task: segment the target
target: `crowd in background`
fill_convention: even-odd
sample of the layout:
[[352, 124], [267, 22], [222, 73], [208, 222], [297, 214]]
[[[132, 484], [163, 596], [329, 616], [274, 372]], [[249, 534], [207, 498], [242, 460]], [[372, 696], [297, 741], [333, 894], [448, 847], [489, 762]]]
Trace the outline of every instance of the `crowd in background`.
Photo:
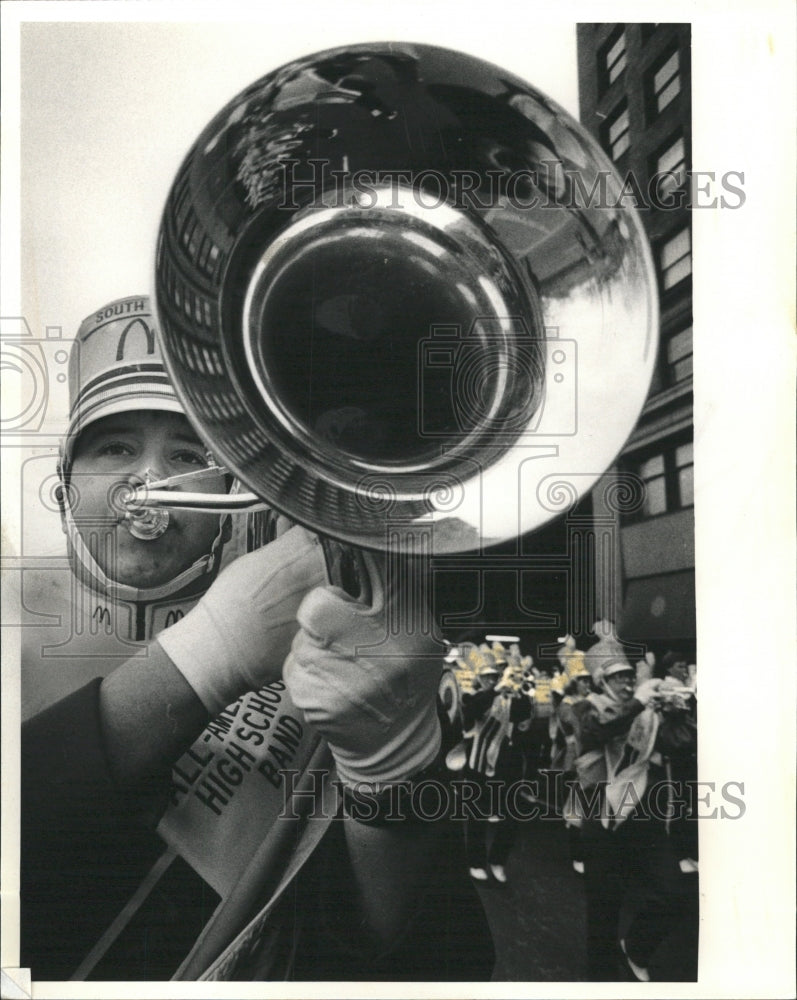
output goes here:
[[[555, 664], [537, 665], [512, 637], [486, 636], [486, 642], [462, 642], [448, 650], [440, 695], [451, 729], [447, 767], [463, 789], [465, 833], [470, 876], [478, 882], [507, 882], [506, 861], [521, 823], [551, 819], [561, 823], [573, 869], [583, 877], [587, 916], [587, 977], [593, 981], [616, 981], [619, 962], [634, 979], [669, 978], [683, 979], [696, 972], [698, 846], [694, 796], [697, 773], [697, 704], [696, 665], [677, 650], [668, 650], [659, 660], [650, 652], [633, 664], [608, 621], [594, 624], [597, 641], [583, 650], [569, 634], [560, 640]], [[655, 956], [678, 954], [678, 969], [662, 970]]]

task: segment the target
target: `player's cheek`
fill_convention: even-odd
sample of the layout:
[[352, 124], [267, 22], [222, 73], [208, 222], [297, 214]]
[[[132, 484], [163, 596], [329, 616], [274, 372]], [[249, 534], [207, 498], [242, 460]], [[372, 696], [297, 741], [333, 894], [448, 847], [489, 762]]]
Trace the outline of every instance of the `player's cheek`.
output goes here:
[[218, 532], [219, 515], [190, 513], [183, 512], [184, 517], [181, 526], [181, 532], [186, 541], [191, 547], [204, 550], [209, 549]]
[[108, 491], [102, 488], [98, 489], [96, 484], [92, 484], [89, 480], [85, 480], [77, 484], [73, 496], [73, 512], [77, 522], [83, 521], [108, 522], [114, 518], [114, 513], [109, 502]]

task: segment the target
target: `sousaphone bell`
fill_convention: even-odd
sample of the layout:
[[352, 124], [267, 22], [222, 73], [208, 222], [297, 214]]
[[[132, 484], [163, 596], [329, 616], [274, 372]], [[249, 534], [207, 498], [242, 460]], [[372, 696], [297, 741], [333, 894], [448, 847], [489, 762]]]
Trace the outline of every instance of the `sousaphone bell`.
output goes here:
[[358, 547], [414, 552], [422, 535], [436, 554], [472, 550], [528, 532], [558, 513], [550, 491], [567, 490], [573, 499], [590, 489], [620, 451], [644, 403], [656, 354], [658, 306], [651, 254], [638, 215], [621, 197], [622, 181], [594, 139], [555, 103], [517, 77], [467, 54], [410, 43], [378, 43], [336, 49], [293, 61], [250, 85], [215, 116], [192, 146], [173, 184], [162, 219], [157, 252], [156, 296], [165, 361], [188, 414], [218, 460], [270, 507], [326, 536]]

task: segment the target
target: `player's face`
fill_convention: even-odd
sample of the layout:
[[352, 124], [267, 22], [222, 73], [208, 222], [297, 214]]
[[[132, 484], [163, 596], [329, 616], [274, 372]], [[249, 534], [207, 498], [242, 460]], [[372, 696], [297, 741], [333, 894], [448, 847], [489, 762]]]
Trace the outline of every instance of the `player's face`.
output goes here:
[[610, 691], [621, 701], [626, 701], [630, 700], [634, 692], [634, 675], [633, 671], [621, 671], [606, 678], [605, 682]]
[[[124, 511], [114, 502], [121, 485], [142, 482], [148, 474], [152, 481], [174, 475], [208, 468], [210, 462], [206, 450], [183, 415], [161, 411], [132, 411], [106, 417], [87, 427], [76, 443], [70, 479], [73, 514], [77, 527], [91, 554], [106, 576], [119, 583], [140, 587], [158, 586], [174, 578], [208, 552], [219, 529], [219, 516], [176, 510], [170, 511], [168, 528], [159, 538], [148, 540], [134, 538], [125, 526]], [[210, 471], [205, 476], [179, 487], [183, 491], [222, 493], [226, 489], [223, 475]]]
[[669, 668], [669, 674], [674, 677], [683, 684], [686, 684], [688, 680], [688, 667], [686, 663], [681, 661], [678, 661]]

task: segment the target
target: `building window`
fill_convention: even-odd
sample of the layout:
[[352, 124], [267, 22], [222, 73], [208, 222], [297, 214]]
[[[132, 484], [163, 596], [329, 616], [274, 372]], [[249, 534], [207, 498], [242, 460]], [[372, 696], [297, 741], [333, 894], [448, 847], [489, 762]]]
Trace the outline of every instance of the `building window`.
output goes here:
[[662, 63], [653, 72], [650, 83], [652, 108], [656, 114], [661, 113], [681, 91], [679, 52], [677, 50], [670, 53]]
[[671, 139], [657, 154], [652, 165], [652, 172], [657, 178], [656, 192], [660, 200], [679, 188], [684, 183], [686, 176], [686, 159], [685, 142], [682, 135], [675, 139]]
[[627, 105], [623, 104], [613, 117], [603, 124], [603, 146], [615, 162], [627, 150], [630, 144], [629, 125], [629, 114]]
[[645, 487], [645, 497], [641, 510], [642, 516], [649, 517], [666, 512], [667, 508], [664, 454], [658, 454], [641, 463], [636, 470]]
[[601, 88], [604, 92], [620, 75], [626, 67], [627, 62], [625, 33], [624, 29], [620, 28], [612, 34], [606, 43], [602, 46], [599, 57], [600, 61]]
[[680, 446], [675, 449], [675, 464], [677, 483], [676, 481], [677, 490], [675, 498], [678, 506], [682, 508], [694, 505], [694, 472], [693, 443], [689, 442]]
[[674, 385], [683, 381], [692, 375], [693, 368], [692, 345], [692, 325], [675, 333], [668, 338], [665, 343], [665, 361], [668, 385]]
[[628, 462], [628, 469], [639, 477], [644, 485], [644, 499], [642, 505], [633, 515], [632, 520], [648, 518], [693, 506], [694, 502], [693, 457], [693, 443], [683, 441], [636, 460], [632, 459]]
[[691, 240], [689, 228], [684, 228], [668, 240], [662, 244], [659, 255], [659, 266], [663, 292], [668, 290], [690, 275], [692, 270], [691, 255]]

